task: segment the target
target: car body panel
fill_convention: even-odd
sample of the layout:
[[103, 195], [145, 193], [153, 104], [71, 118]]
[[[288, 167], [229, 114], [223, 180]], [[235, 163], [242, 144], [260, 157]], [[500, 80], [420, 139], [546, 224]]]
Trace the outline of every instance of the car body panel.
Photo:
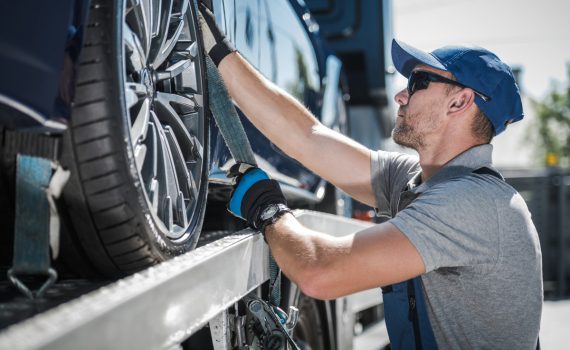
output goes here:
[[10, 128], [30, 128], [40, 131], [62, 131], [70, 117], [70, 106], [73, 97], [74, 67], [77, 61], [87, 13], [87, 0], [64, 0], [53, 2], [37, 0], [27, 0], [25, 1], [5, 1], [0, 4], [0, 13], [4, 14], [0, 23], [0, 103], [0, 124]]

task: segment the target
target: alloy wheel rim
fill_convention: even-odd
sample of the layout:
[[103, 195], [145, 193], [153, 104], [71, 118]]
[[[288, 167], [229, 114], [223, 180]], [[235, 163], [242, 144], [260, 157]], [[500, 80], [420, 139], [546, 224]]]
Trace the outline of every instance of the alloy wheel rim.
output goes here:
[[199, 208], [199, 190], [203, 180], [205, 123], [204, 118], [202, 63], [200, 59], [196, 28], [192, 13], [193, 9], [188, 0], [129, 0], [126, 5], [125, 18], [122, 30], [125, 62], [125, 80], [124, 89], [130, 125], [130, 138], [135, 163], [150, 211], [159, 227], [170, 240], [177, 242], [186, 241], [191, 233], [190, 227]]

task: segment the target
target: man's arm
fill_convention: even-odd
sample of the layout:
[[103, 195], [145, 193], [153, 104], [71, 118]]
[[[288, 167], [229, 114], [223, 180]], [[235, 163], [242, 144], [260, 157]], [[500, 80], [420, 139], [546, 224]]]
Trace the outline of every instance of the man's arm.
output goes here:
[[343, 190], [353, 197], [372, 206], [377, 206], [371, 184], [371, 151], [354, 141], [322, 125], [302, 104], [258, 73], [246, 60], [242, 58], [217, 26], [213, 13], [200, 2], [200, 21], [204, 42], [204, 49], [218, 67], [231, 95], [240, 108], [252, 123], [267, 137], [282, 150], [311, 170]]
[[310, 230], [301, 225], [291, 214], [286, 214], [273, 224], [267, 227], [265, 235], [275, 259], [287, 277], [297, 284], [305, 294], [320, 299], [332, 299], [359, 291], [401, 282], [425, 273], [425, 265], [416, 248], [397, 227], [387, 222], [348, 236], [336, 237]]
[[231, 196], [228, 208], [233, 214], [247, 221], [250, 226], [261, 231], [264, 235], [278, 264], [290, 280], [296, 283], [306, 295], [322, 299], [331, 299], [359, 291], [403, 281], [424, 273], [426, 269], [423, 260], [415, 247], [399, 229], [389, 222], [378, 225], [354, 234], [342, 237], [334, 237], [305, 228], [291, 215], [278, 182], [271, 179], [262, 169], [239, 162], [229, 170], [235, 176], [236, 184]]
[[267, 137], [284, 152], [356, 199], [372, 206], [376, 206], [376, 201], [371, 188], [370, 150], [345, 136], [322, 125], [307, 109], [291, 96], [265, 78], [237, 53], [231, 53], [220, 62], [219, 69], [231, 95], [240, 108], [252, 123]]

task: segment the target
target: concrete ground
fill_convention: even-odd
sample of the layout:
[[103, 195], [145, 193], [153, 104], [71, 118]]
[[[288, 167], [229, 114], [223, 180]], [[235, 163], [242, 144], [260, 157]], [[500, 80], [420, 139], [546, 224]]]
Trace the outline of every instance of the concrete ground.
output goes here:
[[[549, 350], [570, 349], [570, 300], [563, 300], [561, 301], [547, 301], [544, 305], [541, 323], [540, 340], [542, 350]], [[377, 345], [379, 340], [386, 337], [385, 330], [377, 329], [366, 337], [357, 340], [354, 344], [354, 350], [379, 350], [382, 348]]]

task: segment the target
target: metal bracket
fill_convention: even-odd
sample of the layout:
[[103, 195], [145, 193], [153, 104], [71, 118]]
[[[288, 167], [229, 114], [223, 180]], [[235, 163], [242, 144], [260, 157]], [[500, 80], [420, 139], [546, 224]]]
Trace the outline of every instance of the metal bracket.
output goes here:
[[[266, 302], [254, 295], [249, 295], [244, 298], [248, 311], [259, 323], [263, 332], [263, 337], [262, 348], [275, 350], [288, 349], [300, 350], [291, 337], [292, 327], [289, 330], [286, 326], [287, 322], [294, 327], [294, 321], [287, 316], [283, 310], [275, 306], [271, 306]], [[298, 319], [298, 310], [294, 308], [294, 318]]]
[[231, 330], [228, 312], [224, 310], [212, 319], [209, 322], [209, 326], [214, 350], [231, 350]]
[[54, 269], [50, 267], [47, 271], [47, 275], [48, 277], [41, 287], [36, 291], [31, 290], [18, 278], [13, 269], [9, 269], [7, 272], [7, 276], [12, 283], [27, 297], [32, 300], [41, 297], [49, 287], [50, 287], [54, 284], [58, 277], [57, 273]]

